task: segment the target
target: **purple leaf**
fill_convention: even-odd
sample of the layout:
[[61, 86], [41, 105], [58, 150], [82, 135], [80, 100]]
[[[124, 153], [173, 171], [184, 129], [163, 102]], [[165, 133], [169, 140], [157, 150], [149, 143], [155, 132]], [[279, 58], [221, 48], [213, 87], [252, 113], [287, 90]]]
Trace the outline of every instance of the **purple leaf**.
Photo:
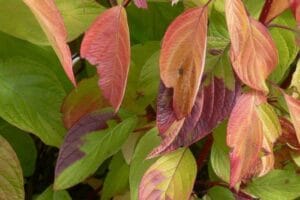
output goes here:
[[111, 119], [115, 118], [115, 114], [112, 112], [103, 112], [101, 113], [95, 113], [89, 114], [80, 119], [68, 132], [66, 136], [63, 144], [60, 148], [57, 164], [56, 163], [55, 176], [56, 176], [62, 172], [66, 168], [70, 165], [84, 156], [84, 152], [80, 151], [80, 146], [85, 142], [81, 140], [82, 137], [91, 132], [108, 128], [107, 121]]
[[147, 9], [148, 8], [147, 1], [145, 0], [134, 0], [134, 4], [139, 8]]

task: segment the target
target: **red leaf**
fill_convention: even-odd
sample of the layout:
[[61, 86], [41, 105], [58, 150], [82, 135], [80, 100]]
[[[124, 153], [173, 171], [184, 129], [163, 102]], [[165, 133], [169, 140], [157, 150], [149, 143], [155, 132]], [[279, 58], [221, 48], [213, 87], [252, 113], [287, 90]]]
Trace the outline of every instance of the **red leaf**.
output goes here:
[[195, 102], [202, 76], [204, 68], [206, 50], [207, 30], [207, 8], [204, 7], [190, 9], [188, 10], [175, 19], [169, 27], [164, 37], [160, 57], [160, 74], [163, 82], [167, 88], [173, 88], [173, 106], [177, 119], [182, 119], [190, 113]]
[[64, 100], [61, 110], [63, 114], [63, 118], [64, 124], [67, 129], [71, 128], [79, 119], [88, 114], [95, 111], [109, 106], [108, 102], [104, 99], [97, 85], [97, 77], [93, 77], [91, 78], [82, 80], [78, 85], [77, 88], [73, 89]]
[[71, 53], [69, 47], [67, 43], [67, 31], [65, 27], [63, 19], [58, 9], [55, 4], [54, 0], [23, 0], [24, 2], [31, 10], [40, 24], [48, 39], [56, 53], [68, 77], [74, 85], [76, 85], [76, 81], [73, 74]]
[[255, 172], [255, 167], [259, 157], [261, 150], [263, 142], [263, 125], [259, 118], [258, 114], [256, 112], [256, 107], [260, 104], [266, 102], [266, 97], [259, 93], [255, 92], [250, 92], [239, 97], [235, 106], [234, 107], [229, 119], [227, 130], [227, 142], [228, 146], [232, 149], [230, 153], [230, 164], [231, 168], [230, 175], [230, 186], [233, 187], [240, 183], [242, 180], [246, 179], [250, 176], [252, 172]]
[[249, 17], [241, 0], [226, 0], [225, 11], [226, 9], [226, 18], [231, 41], [231, 60], [234, 70], [242, 81], [249, 86], [260, 91], [268, 92], [268, 88], [266, 85], [265, 80], [275, 68], [278, 62], [278, 55], [276, 47], [272, 39], [265, 26], [264, 26], [259, 22]]
[[99, 84], [105, 98], [109, 100], [110, 104], [114, 107], [115, 111], [118, 111], [125, 93], [130, 62], [130, 45], [129, 34], [126, 11], [122, 6], [116, 6], [109, 9], [100, 15], [85, 34], [81, 47], [81, 56], [87, 59], [92, 64], [97, 66], [97, 70], [100, 77]]

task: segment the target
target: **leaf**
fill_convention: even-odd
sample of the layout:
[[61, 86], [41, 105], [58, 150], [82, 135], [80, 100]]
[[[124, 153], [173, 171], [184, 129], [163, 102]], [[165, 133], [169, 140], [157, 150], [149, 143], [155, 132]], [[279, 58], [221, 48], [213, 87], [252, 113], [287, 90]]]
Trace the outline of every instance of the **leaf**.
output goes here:
[[67, 135], [64, 143], [60, 149], [60, 151], [55, 171], [55, 176], [54, 189], [64, 189], [72, 186], [82, 181], [90, 175], [94, 173], [101, 164], [108, 158], [119, 151], [122, 145], [133, 130], [136, 124], [136, 119], [133, 117], [125, 119], [124, 121], [112, 127], [108, 127], [107, 122], [113, 116], [111, 112], [100, 114], [88, 115], [75, 124], [70, 130]]
[[1, 76], [0, 83], [0, 116], [8, 122], [24, 131], [32, 133], [39, 137], [45, 144], [58, 147], [61, 143], [64, 136], [65, 132], [61, 119], [60, 107], [64, 97], [65, 97], [65, 92], [61, 84], [53, 72], [46, 67], [44, 63], [40, 63], [34, 60], [18, 57], [12, 57], [5, 60], [0, 60], [0, 72]]
[[129, 33], [126, 12], [122, 6], [116, 6], [107, 10], [100, 15], [86, 33], [81, 45], [81, 56], [86, 59], [92, 64], [97, 66], [97, 70], [100, 77], [99, 85], [102, 90], [103, 95], [110, 103], [114, 107], [115, 111], [118, 111], [125, 93], [130, 62], [130, 48]]
[[[295, 34], [292, 32], [284, 29], [276, 28], [272, 28], [271, 27], [270, 32], [278, 50], [279, 62], [278, 64], [270, 76], [270, 80], [275, 81], [273, 82], [279, 83], [283, 81], [288, 75], [290, 68], [290, 66], [294, 61], [299, 51], [299, 47], [297, 46], [295, 38]], [[292, 27], [296, 26], [296, 23], [291, 13], [289, 12], [284, 12], [278, 17], [274, 20], [274, 23], [283, 25], [284, 26]]]
[[25, 59], [32, 60], [47, 68], [51, 74], [55, 74], [57, 78], [62, 85], [64, 90], [68, 92], [73, 86], [69, 80], [65, 75], [64, 71], [55, 53], [51, 47], [42, 46], [38, 46], [30, 43], [26, 41], [13, 37], [4, 33], [0, 32], [0, 59], [5, 60], [11, 57], [21, 57]]
[[125, 193], [125, 192], [129, 185], [128, 179], [129, 177], [129, 171], [130, 167], [129, 166], [125, 161], [121, 152], [119, 152], [113, 157], [109, 167], [109, 171], [105, 179], [102, 192], [101, 199], [102, 200], [108, 200], [117, 195]]
[[255, 179], [247, 185], [246, 190], [248, 192], [258, 197], [263, 200], [291, 200], [296, 198], [300, 196], [299, 187], [300, 183], [300, 179], [299, 175], [291, 171], [285, 170], [273, 170], [273, 171], [269, 173], [265, 176]]
[[291, 87], [295, 87], [296, 88], [299, 95], [300, 95], [300, 58], [297, 63], [296, 71], [294, 73], [292, 78]]
[[4, 137], [9, 143], [12, 147], [16, 153], [20, 162], [24, 176], [27, 177], [32, 175], [35, 169], [36, 162], [37, 156], [37, 150], [35, 144], [33, 140], [29, 135], [29, 134], [20, 130], [1, 119], [0, 122], [0, 135]]
[[76, 81], [73, 73], [71, 52], [69, 47], [67, 43], [67, 31], [65, 27], [63, 19], [54, 1], [55, 0], [22, 0], [31, 10], [37, 19], [46, 35], [49, 41], [56, 53], [68, 77], [74, 85], [76, 85]]
[[98, 77], [94, 76], [94, 77], [82, 80], [78, 85], [77, 88], [73, 89], [64, 100], [62, 107], [63, 119], [65, 126], [67, 129], [71, 128], [79, 119], [88, 114], [95, 111], [105, 107], [108, 107], [109, 105], [102, 95], [97, 84]]
[[206, 50], [207, 30], [207, 7], [201, 7], [199, 8], [189, 9], [182, 14], [173, 21], [166, 32], [163, 40], [159, 64], [160, 66], [160, 72], [161, 78], [166, 87], [174, 89], [173, 100], [173, 108], [176, 115], [177, 119], [181, 119], [190, 113], [195, 102], [202, 77], [204, 67]]
[[[216, 186], [212, 187], [212, 188], [208, 190], [208, 196], [209, 196], [211, 200], [217, 200], [221, 199], [226, 200], [234, 200], [236, 199], [230, 190], [226, 188], [219, 186]], [[241, 198], [240, 200], [242, 200]]]
[[240, 94], [240, 83], [234, 79], [234, 76], [228, 70], [228, 66], [222, 58], [221, 61], [216, 66], [215, 75], [207, 78], [206, 82], [198, 93], [197, 99], [190, 115], [184, 119], [184, 123], [179, 126], [175, 131], [170, 128], [173, 124], [178, 122], [172, 109], [172, 91], [161, 86], [157, 104], [157, 123], [160, 133], [163, 138], [161, 145], [154, 149], [150, 156], [151, 157], [171, 151], [183, 146], [188, 146], [198, 141], [210, 133], [221, 122], [228, 117], [236, 101], [236, 99]]
[[38, 200], [72, 200], [72, 199], [68, 192], [64, 190], [56, 191], [53, 190], [52, 185], [50, 186], [41, 194], [35, 199]]
[[280, 117], [279, 119], [282, 131], [282, 133], [279, 139], [279, 142], [285, 144], [287, 144], [287, 146], [294, 150], [296, 150], [300, 149], [300, 145], [298, 140], [296, 134], [295, 128], [294, 128], [292, 123], [287, 119], [283, 117]]
[[241, 95], [238, 99], [236, 104], [233, 109], [229, 119], [227, 130], [227, 145], [231, 148], [230, 157], [230, 187], [233, 187], [240, 183], [243, 180], [248, 178], [254, 172], [256, 163], [259, 157], [259, 154], [262, 147], [263, 137], [263, 125], [256, 111], [256, 107], [265, 102], [266, 102], [266, 98], [261, 94], [257, 92], [252, 92]]
[[[157, 90], [159, 83], [159, 77], [158, 56], [156, 52], [160, 49], [160, 41], [149, 41], [147, 43], [135, 45], [131, 47], [131, 64], [127, 83], [127, 87], [123, 102], [122, 107], [129, 111], [136, 113], [145, 114], [146, 107], [156, 100]], [[131, 102], [137, 102], [134, 104]]]
[[[4, 0], [0, 0], [1, 7], [0, 8], [0, 30], [15, 37], [25, 40], [38, 45], [49, 45], [49, 42], [38, 22], [28, 7], [20, 0], [8, 1]], [[105, 8], [93, 0], [60, 0], [55, 2], [58, 8], [61, 13], [68, 31], [68, 42], [74, 40], [83, 33], [90, 24]], [[18, 13], [17, 15], [14, 13]]]
[[0, 137], [0, 174], [1, 178], [0, 185], [0, 194], [2, 199], [18, 200], [23, 199], [25, 198], [23, 184], [24, 184], [22, 172], [21, 167], [16, 154], [12, 148], [6, 140], [1, 136]]
[[212, 168], [216, 175], [224, 181], [228, 183], [229, 183], [230, 179], [230, 167], [229, 154], [229, 150], [230, 150], [226, 144], [226, 123], [222, 123], [221, 125], [214, 130], [213, 134], [214, 142], [211, 149], [210, 160], [210, 161]]
[[197, 172], [197, 166], [194, 158], [190, 150], [185, 148], [181, 148], [176, 151], [166, 155], [160, 158], [153, 164], [151, 166], [144, 175], [140, 184], [139, 189], [139, 199], [147, 199], [152, 200], [156, 199], [163, 200], [167, 199], [178, 200], [189, 199], [192, 191]]
[[284, 97], [288, 107], [288, 109], [290, 113], [291, 120], [295, 128], [296, 132], [296, 137], [297, 135], [298, 142], [300, 142], [300, 100], [296, 99], [291, 96], [288, 95], [284, 93]]
[[134, 4], [139, 8], [147, 9], [148, 8], [147, 1], [145, 0], [134, 0]]
[[232, 64], [235, 71], [241, 80], [246, 84], [254, 89], [265, 92], [268, 92], [268, 88], [265, 82], [265, 80], [275, 68], [278, 62], [278, 55], [276, 47], [271, 37], [266, 28], [260, 23], [249, 17], [241, 0], [227, 0], [225, 4], [226, 15], [226, 19], [231, 41], [231, 51], [230, 55]]
[[147, 170], [157, 159], [146, 159], [147, 156], [154, 147], [159, 144], [160, 140], [157, 129], [153, 128], [144, 135], [140, 140], [135, 150], [130, 167], [130, 174], [129, 178], [130, 186], [131, 200], [138, 200], [138, 189], [142, 178], [144, 174]]
[[[170, 2], [163, 1], [155, 2], [147, 1], [148, 7], [146, 11], [138, 8], [134, 5], [129, 5], [126, 9], [128, 16], [128, 18], [130, 33], [131, 42], [134, 44], [145, 43], [148, 41], [160, 41], [162, 38], [168, 26], [174, 19], [178, 15], [184, 10], [182, 2], [175, 6], [171, 6]], [[141, 29], [142, 31], [143, 34], [141, 34]]]
[[263, 8], [262, 13], [261, 13], [259, 21], [263, 23], [264, 24], [268, 24], [275, 18], [279, 15], [290, 6], [290, 0], [273, 0], [271, 1], [266, 1]]

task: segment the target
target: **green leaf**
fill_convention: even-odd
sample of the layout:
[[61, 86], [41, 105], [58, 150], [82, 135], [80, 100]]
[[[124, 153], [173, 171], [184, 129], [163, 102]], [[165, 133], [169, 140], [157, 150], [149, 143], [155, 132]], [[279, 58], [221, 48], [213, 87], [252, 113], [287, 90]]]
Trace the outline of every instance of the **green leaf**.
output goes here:
[[37, 152], [34, 141], [33, 140], [27, 133], [13, 126], [1, 119], [0, 120], [0, 135], [2, 135], [10, 144], [13, 148], [17, 155], [21, 165], [24, 177], [25, 176], [31, 176], [33, 173], [35, 169], [36, 160], [37, 156]]
[[23, 177], [21, 167], [16, 154], [13, 149], [5, 139], [1, 136], [0, 137], [0, 195], [1, 199], [18, 200], [24, 199], [25, 198], [24, 194], [23, 181]]
[[53, 190], [52, 185], [50, 186], [41, 194], [35, 199], [38, 200], [72, 200], [72, 199], [68, 192], [64, 190], [56, 191]]
[[291, 200], [300, 197], [300, 189], [299, 191], [300, 183], [300, 177], [299, 175], [292, 171], [282, 170], [274, 170], [262, 177], [254, 179], [253, 181], [249, 183], [245, 190], [251, 194], [252, 194], [258, 197], [262, 200]]
[[56, 55], [51, 47], [43, 47], [32, 44], [28, 42], [11, 36], [4, 33], [0, 32], [0, 59], [6, 59], [10, 57], [20, 57], [36, 61], [37, 62], [46, 67], [53, 72], [54, 72], [58, 79], [63, 84], [64, 88], [67, 92], [73, 87], [71, 83], [67, 77]]
[[220, 186], [216, 186], [208, 190], [208, 196], [209, 196], [211, 200], [235, 200], [235, 198], [231, 191], [228, 189]]
[[230, 175], [230, 169], [229, 152], [229, 148], [226, 144], [226, 131], [227, 123], [223, 123], [217, 127], [213, 132], [214, 142], [211, 150], [211, 154], [210, 159], [211, 165], [216, 175], [224, 181], [228, 183], [229, 183]]
[[300, 58], [297, 63], [296, 71], [294, 72], [291, 84], [291, 87], [295, 87], [299, 95], [300, 95]]
[[[158, 55], [154, 56], [155, 52], [159, 51], [160, 43], [157, 41], [149, 41], [144, 44], [140, 44], [132, 46], [131, 51], [131, 57], [132, 61], [131, 63], [125, 96], [122, 105], [122, 107], [130, 111], [137, 113], [144, 113], [146, 106], [150, 104], [155, 98], [158, 88], [159, 77], [158, 64], [156, 65], [156, 61], [158, 63]], [[141, 83], [143, 86], [147, 86], [147, 88], [141, 88]], [[134, 104], [131, 102], [136, 102]], [[146, 89], [150, 89], [149, 91]]]
[[281, 131], [281, 126], [278, 118], [272, 106], [267, 103], [262, 103], [264, 104], [260, 104], [257, 108], [257, 112], [260, 119], [263, 125], [264, 132], [264, 136], [266, 137], [269, 142], [274, 143], [281, 134], [282, 130]]
[[193, 189], [194, 182], [196, 178], [197, 171], [197, 167], [195, 159], [191, 151], [187, 148], [180, 148], [175, 151], [171, 153], [162, 156], [153, 164], [151, 166], [144, 175], [140, 184], [139, 189], [139, 199], [152, 199], [150, 198], [156, 195], [157, 199], [166, 200], [172, 199], [173, 200], [178, 200], [189, 199]]
[[62, 172], [56, 175], [54, 186], [55, 189], [64, 189], [72, 186], [82, 181], [90, 175], [94, 173], [101, 164], [108, 158], [116, 153], [121, 149], [122, 145], [126, 140], [128, 136], [133, 130], [136, 126], [137, 120], [135, 117], [131, 117], [116, 125], [104, 130], [92, 132], [84, 136], [82, 139], [85, 142], [80, 146], [80, 150], [84, 153], [83, 157], [67, 166]]
[[65, 94], [65, 92], [61, 84], [53, 72], [43, 65], [33, 60], [17, 57], [13, 57], [6, 60], [0, 60], [0, 116], [7, 121], [17, 127], [25, 131], [37, 135], [44, 143], [58, 147], [61, 143], [65, 132], [61, 118], [60, 107]]
[[158, 132], [156, 128], [153, 128], [142, 137], [139, 142], [136, 148], [130, 167], [130, 174], [129, 179], [131, 196], [131, 200], [138, 200], [138, 188], [141, 180], [144, 174], [149, 167], [154, 163], [156, 159], [152, 159], [148, 160], [146, 158], [151, 151], [158, 145], [160, 144], [160, 137], [158, 136]]
[[[275, 43], [279, 54], [279, 62], [277, 66], [270, 76], [271, 80], [277, 83], [281, 82], [287, 75], [288, 72], [291, 64], [294, 60], [296, 56], [299, 51], [299, 47], [297, 46], [294, 33], [288, 30], [283, 29], [274, 27], [270, 29], [270, 32]], [[289, 27], [296, 27], [296, 23], [294, 17], [291, 12], [287, 11], [286, 11], [278, 17], [271, 23], [278, 24]]]
[[129, 166], [125, 161], [123, 156], [121, 152], [119, 152], [113, 157], [109, 167], [109, 171], [105, 179], [102, 192], [101, 199], [102, 200], [108, 200], [117, 195], [120, 195], [126, 192], [126, 189], [128, 189], [129, 183]]
[[[49, 43], [39, 24], [27, 6], [20, 0], [11, 0], [13, 1], [0, 0], [1, 7], [0, 8], [0, 30], [4, 32], [36, 44], [43, 45], [48, 45]], [[64, 19], [65, 24], [67, 28], [68, 34], [68, 40], [70, 41], [76, 38], [85, 31], [92, 22], [104, 9], [100, 4], [93, 0], [56, 0], [57, 5]]]
[[156, 40], [160, 41], [162, 38], [168, 26], [173, 20], [177, 16], [183, 11], [183, 6], [182, 2], [178, 3], [176, 6], [172, 6], [170, 2], [162, 2], [148, 2], [148, 10], [139, 9], [135, 5], [131, 4], [126, 10], [128, 15], [128, 20], [130, 32], [131, 40], [133, 44], [139, 43], [143, 43], [150, 40]]

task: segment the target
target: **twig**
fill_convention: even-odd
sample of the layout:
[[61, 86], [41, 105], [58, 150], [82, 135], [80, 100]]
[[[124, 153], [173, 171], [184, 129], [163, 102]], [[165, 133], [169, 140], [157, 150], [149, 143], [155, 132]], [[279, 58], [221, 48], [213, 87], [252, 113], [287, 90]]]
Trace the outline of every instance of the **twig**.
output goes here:
[[209, 154], [213, 143], [213, 139], [212, 134], [210, 134], [208, 135], [203, 148], [202, 149], [198, 157], [197, 161], [198, 171], [200, 171], [204, 164]]

